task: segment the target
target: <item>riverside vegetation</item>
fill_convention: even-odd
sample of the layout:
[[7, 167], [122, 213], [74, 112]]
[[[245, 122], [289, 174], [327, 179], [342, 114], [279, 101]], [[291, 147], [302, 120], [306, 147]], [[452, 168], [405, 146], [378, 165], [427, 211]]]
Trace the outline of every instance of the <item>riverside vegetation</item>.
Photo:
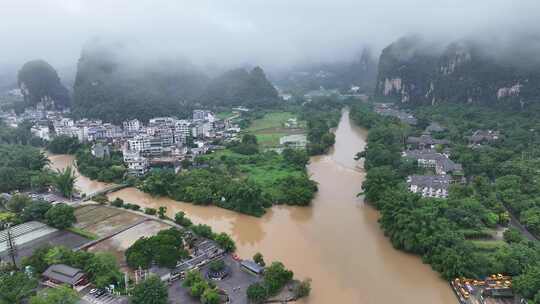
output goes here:
[[[310, 204], [317, 190], [317, 185], [309, 177], [306, 170], [310, 155], [325, 154], [335, 141], [335, 137], [331, 130], [339, 122], [340, 110], [344, 103], [332, 98], [320, 98], [308, 102], [300, 100], [289, 105], [286, 110], [297, 114], [300, 121], [306, 121], [308, 144], [305, 151], [286, 148], [281, 154], [271, 151], [262, 152], [256, 136], [247, 132], [239, 142], [228, 144], [227, 149], [211, 154], [197, 157], [191, 169], [178, 174], [165, 170], [157, 170], [150, 173], [139, 185], [139, 189], [152, 195], [169, 196], [176, 200], [190, 202], [203, 205], [213, 205], [256, 216], [261, 216], [267, 208], [275, 204], [284, 204], [305, 206]], [[264, 119], [265, 111], [258, 113], [250, 112], [242, 117], [243, 128], [249, 126], [259, 119]]]
[[[527, 227], [536, 232], [534, 224], [538, 202], [533, 198], [538, 196], [540, 188], [536, 178], [538, 163], [532, 156], [537, 150], [539, 137], [529, 134], [539, 120], [531, 113], [503, 113], [480, 108], [456, 106], [441, 106], [416, 109], [420, 122], [418, 129], [403, 124], [394, 119], [379, 116], [366, 104], [358, 104], [351, 108], [351, 117], [356, 123], [369, 129], [367, 149], [357, 156], [365, 158], [366, 178], [363, 187], [365, 198], [381, 212], [380, 226], [396, 248], [419, 255], [446, 279], [464, 276], [478, 278], [494, 273], [506, 273], [514, 276], [514, 291], [540, 304], [540, 262], [540, 246], [538, 242], [528, 241], [512, 227], [505, 234], [504, 241], [477, 241], [478, 236], [485, 236], [483, 231], [508, 221], [505, 205], [516, 212]], [[444, 135], [456, 142], [451, 158], [463, 164], [466, 176], [471, 183], [451, 186], [448, 199], [424, 198], [407, 190], [404, 180], [406, 176], [415, 172], [416, 164], [405, 161], [399, 154], [404, 148], [404, 138], [410, 134], [417, 133], [433, 119], [451, 128]], [[478, 128], [504, 130], [505, 140], [495, 145], [473, 149], [466, 146], [464, 137], [469, 130]]]
[[256, 138], [252, 135], [246, 134], [241, 142], [230, 146], [229, 149], [196, 158], [194, 168], [177, 174], [167, 170], [159, 170], [151, 172], [140, 185], [140, 189], [153, 195], [169, 196], [176, 200], [205, 205], [213, 204], [221, 207], [256, 216], [264, 215], [264, 209], [274, 204], [284, 203], [298, 205], [308, 205], [313, 197], [317, 189], [316, 183], [310, 180], [305, 168], [309, 159], [305, 151], [286, 149], [281, 155], [275, 152], [259, 152]]

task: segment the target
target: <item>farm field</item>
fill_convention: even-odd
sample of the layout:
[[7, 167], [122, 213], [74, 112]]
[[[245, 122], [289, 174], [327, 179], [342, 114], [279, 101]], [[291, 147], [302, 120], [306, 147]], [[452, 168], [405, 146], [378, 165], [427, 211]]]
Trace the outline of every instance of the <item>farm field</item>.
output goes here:
[[98, 206], [91, 205], [78, 208], [75, 211], [75, 215], [77, 219], [76, 228], [82, 229], [98, 236], [103, 237], [112, 234], [121, 230], [128, 226], [132, 225], [141, 220], [145, 218], [144, 217], [130, 212], [105, 206]]
[[110, 252], [115, 256], [122, 267], [126, 265], [124, 252], [141, 237], [148, 237], [157, 234], [159, 231], [171, 228], [171, 226], [152, 220], [148, 220], [139, 224], [110, 238], [96, 244], [89, 248], [88, 251], [93, 252]]

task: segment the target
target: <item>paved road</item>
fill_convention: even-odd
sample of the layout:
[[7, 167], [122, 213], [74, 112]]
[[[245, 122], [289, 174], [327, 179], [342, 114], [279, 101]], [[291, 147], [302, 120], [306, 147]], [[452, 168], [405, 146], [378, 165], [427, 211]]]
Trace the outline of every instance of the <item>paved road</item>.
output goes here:
[[539, 241], [539, 239], [527, 230], [525, 226], [520, 223], [517, 218], [511, 211], [506, 208], [510, 215], [510, 225], [511, 225], [519, 230], [528, 240], [533, 241]]

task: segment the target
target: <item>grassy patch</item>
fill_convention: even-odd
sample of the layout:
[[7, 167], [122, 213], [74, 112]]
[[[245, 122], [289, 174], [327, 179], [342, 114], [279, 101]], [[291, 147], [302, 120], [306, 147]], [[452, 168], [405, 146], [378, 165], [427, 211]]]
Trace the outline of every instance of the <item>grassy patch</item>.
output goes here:
[[476, 249], [480, 251], [494, 251], [500, 248], [500, 247], [507, 246], [507, 243], [503, 241], [497, 240], [473, 240], [469, 241], [475, 248]]
[[99, 238], [99, 236], [95, 234], [81, 228], [73, 227], [72, 227], [65, 229], [68, 231], [86, 238], [91, 240], [95, 240]]
[[225, 119], [230, 117], [234, 115], [232, 111], [223, 111], [225, 112], [220, 112], [216, 114], [216, 117], [219, 119]]
[[483, 229], [460, 229], [459, 231], [463, 233], [466, 239], [472, 239], [470, 240], [477, 239], [491, 239], [496, 232], [495, 229], [485, 228], [481, 228]]
[[251, 132], [256, 132], [261, 130], [273, 128], [282, 128], [287, 120], [297, 116], [290, 112], [271, 112], [266, 114], [265, 114], [263, 118], [254, 120], [251, 125], [247, 130]]
[[272, 133], [270, 134], [255, 134], [257, 138], [258, 143], [262, 146], [275, 146], [279, 145], [279, 139], [284, 136], [289, 135], [286, 133]]
[[250, 126], [246, 131], [256, 136], [260, 145], [264, 147], [271, 147], [279, 145], [279, 139], [284, 136], [292, 134], [300, 134], [305, 132], [305, 122], [299, 121], [297, 127], [288, 127], [285, 125], [289, 119], [298, 117], [294, 113], [288, 112], [271, 112], [264, 115], [264, 117], [253, 121]]
[[234, 163], [238, 173], [242, 176], [254, 182], [259, 185], [264, 193], [268, 194], [272, 197], [278, 197], [282, 196], [281, 190], [277, 188], [277, 183], [284, 178], [291, 176], [297, 177], [301, 177], [305, 175], [305, 170], [296, 168], [285, 163], [282, 156], [274, 152], [267, 152], [250, 156], [239, 154], [227, 149], [207, 155], [203, 158], [210, 159], [219, 160], [227, 158], [229, 163]]

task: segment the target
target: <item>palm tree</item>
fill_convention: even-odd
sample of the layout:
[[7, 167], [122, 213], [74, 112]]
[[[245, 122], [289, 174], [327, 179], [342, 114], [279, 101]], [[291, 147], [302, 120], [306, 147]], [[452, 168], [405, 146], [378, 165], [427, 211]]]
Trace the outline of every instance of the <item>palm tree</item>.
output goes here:
[[75, 188], [75, 182], [77, 178], [75, 174], [75, 170], [71, 166], [67, 166], [63, 171], [58, 169], [54, 179], [54, 183], [57, 190], [65, 197], [69, 197], [71, 201]]

